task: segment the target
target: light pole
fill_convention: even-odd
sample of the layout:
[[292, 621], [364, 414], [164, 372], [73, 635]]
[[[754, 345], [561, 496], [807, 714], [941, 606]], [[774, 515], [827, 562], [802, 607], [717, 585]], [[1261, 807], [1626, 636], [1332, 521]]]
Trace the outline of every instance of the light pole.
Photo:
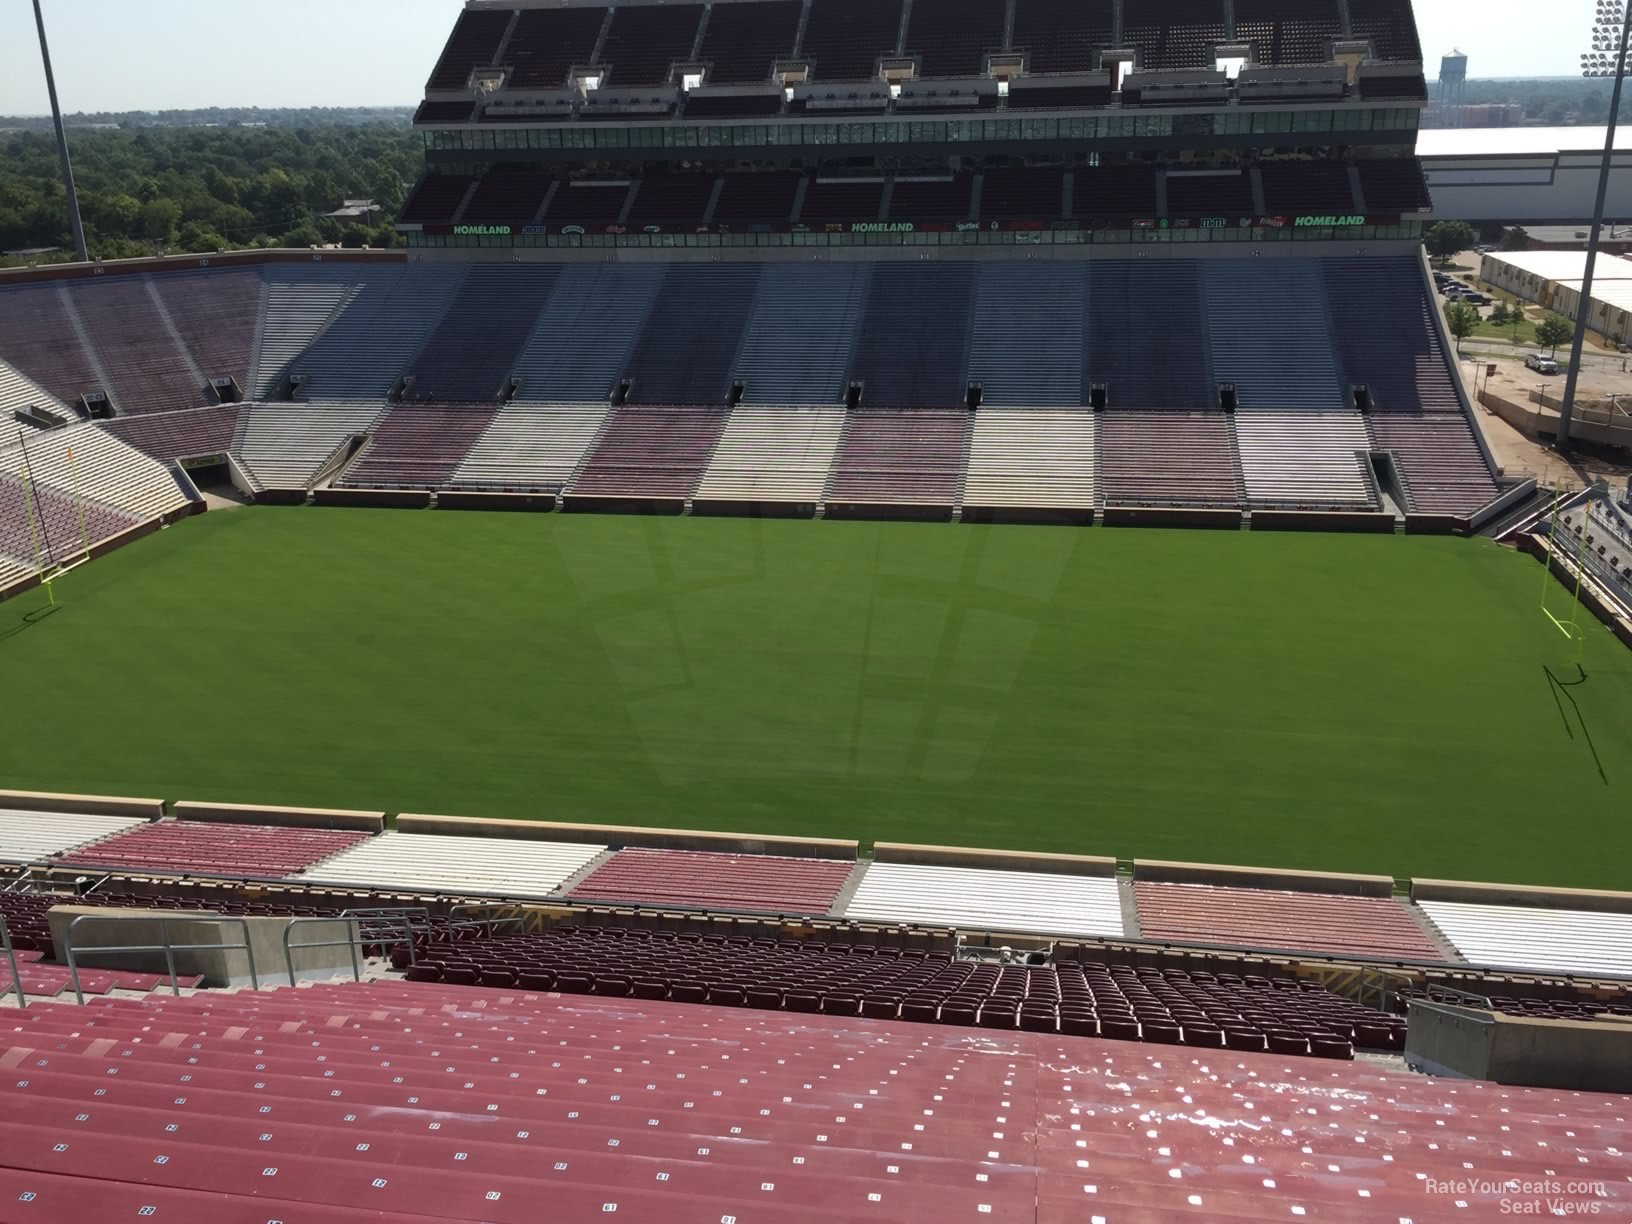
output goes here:
[[41, 6], [41, 0], [33, 0], [43, 66], [58, 144], [59, 156], [66, 193], [70, 223], [76, 250], [76, 257], [81, 263], [89, 260], [67, 141], [56, 89]]
[[1603, 160], [1600, 167], [1595, 206], [1579, 297], [1580, 305], [1562, 402], [1556, 444], [1559, 449], [1568, 449], [1570, 425], [1585, 333], [1591, 321], [1591, 288], [1604, 216], [1623, 82], [1627, 64], [1628, 38], [1632, 31], [1632, 6], [1621, 0], [1597, 0], [1592, 33], [1592, 50], [1581, 54], [1583, 76], [1590, 78], [1612, 77], [1614, 81], [1607, 125]]

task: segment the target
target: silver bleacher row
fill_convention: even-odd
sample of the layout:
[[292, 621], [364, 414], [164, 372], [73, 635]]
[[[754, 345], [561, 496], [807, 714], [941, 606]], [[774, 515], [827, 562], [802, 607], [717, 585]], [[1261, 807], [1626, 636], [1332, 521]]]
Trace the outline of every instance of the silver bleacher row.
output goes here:
[[[1150, 931], [1156, 924], [1157, 906], [1170, 909], [1179, 893], [1193, 901], [1188, 942], [1241, 944], [1229, 935], [1231, 911], [1298, 913], [1275, 946], [1317, 951], [1364, 908], [1371, 938], [1348, 950], [1387, 957], [1400, 932], [1434, 931], [1469, 964], [1555, 974], [1632, 978], [1632, 913], [1532, 905], [1354, 896], [1192, 884], [1154, 886], [1162, 896], [1141, 896], [1134, 884], [1135, 910]], [[1115, 876], [865, 860], [852, 870], [852, 886], [841, 892], [814, 890], [823, 900], [790, 909], [865, 922], [1111, 939], [1137, 937]], [[651, 851], [610, 852], [605, 844], [391, 831], [366, 838], [288, 877], [314, 883], [392, 891], [435, 892], [458, 896], [540, 900], [572, 895], [580, 888], [599, 901], [618, 903], [593, 885], [596, 873], [623, 854], [650, 855]], [[139, 819], [7, 809], [0, 809], [0, 865], [38, 864], [73, 852], [81, 862], [98, 858], [85, 848], [145, 826]], [[755, 862], [775, 867], [785, 880], [839, 866], [826, 861], [698, 854], [711, 870], [755, 872]], [[703, 904], [702, 899], [687, 900], [688, 874], [670, 872], [658, 908]], [[218, 840], [226, 827], [206, 823], [196, 828]], [[245, 832], [274, 835], [277, 830], [254, 825]], [[178, 836], [189, 822], [164, 822]], [[777, 902], [768, 898], [761, 908], [778, 913]], [[689, 852], [663, 852], [666, 862]]]

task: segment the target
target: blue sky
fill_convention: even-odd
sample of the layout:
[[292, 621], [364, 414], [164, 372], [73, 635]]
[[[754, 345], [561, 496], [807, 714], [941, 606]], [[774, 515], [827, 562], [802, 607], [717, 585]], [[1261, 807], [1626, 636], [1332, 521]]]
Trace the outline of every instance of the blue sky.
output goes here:
[[[63, 107], [69, 112], [237, 106], [405, 105], [415, 101], [460, 7], [460, 0], [44, 0]], [[1433, 77], [1439, 55], [1457, 46], [1470, 55], [1470, 73], [1476, 76], [1571, 75], [1588, 35], [1593, 0], [1561, 0], [1540, 8], [1531, 0], [1417, 0], [1418, 23]], [[0, 114], [39, 114], [48, 109], [29, 0], [0, 0]]]

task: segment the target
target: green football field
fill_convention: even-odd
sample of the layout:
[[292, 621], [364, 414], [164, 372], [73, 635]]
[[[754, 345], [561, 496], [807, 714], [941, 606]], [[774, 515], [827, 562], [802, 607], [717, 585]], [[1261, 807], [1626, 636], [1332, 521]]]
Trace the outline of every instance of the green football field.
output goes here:
[[786, 833], [1603, 887], [1626, 887], [1632, 848], [1632, 656], [1590, 617], [1581, 684], [1568, 646], [1540, 614], [1541, 571], [1535, 562], [1480, 540], [1333, 535], [254, 508], [196, 518], [68, 575], [50, 616], [41, 591], [0, 606], [0, 785], [23, 788]]

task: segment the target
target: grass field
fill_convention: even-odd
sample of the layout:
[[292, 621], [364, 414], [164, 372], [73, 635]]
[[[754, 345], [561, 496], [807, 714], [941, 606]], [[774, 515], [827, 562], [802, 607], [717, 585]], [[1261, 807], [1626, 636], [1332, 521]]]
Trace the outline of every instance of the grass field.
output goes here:
[[1566, 642], [1540, 615], [1541, 569], [1484, 541], [1435, 538], [255, 508], [195, 518], [69, 575], [56, 614], [24, 620], [46, 603], [40, 591], [0, 606], [0, 786], [202, 799], [687, 826], [1608, 887], [1626, 887], [1632, 828], [1632, 657], [1589, 617], [1585, 684], [1555, 689], [1545, 669], [1575, 679]]

